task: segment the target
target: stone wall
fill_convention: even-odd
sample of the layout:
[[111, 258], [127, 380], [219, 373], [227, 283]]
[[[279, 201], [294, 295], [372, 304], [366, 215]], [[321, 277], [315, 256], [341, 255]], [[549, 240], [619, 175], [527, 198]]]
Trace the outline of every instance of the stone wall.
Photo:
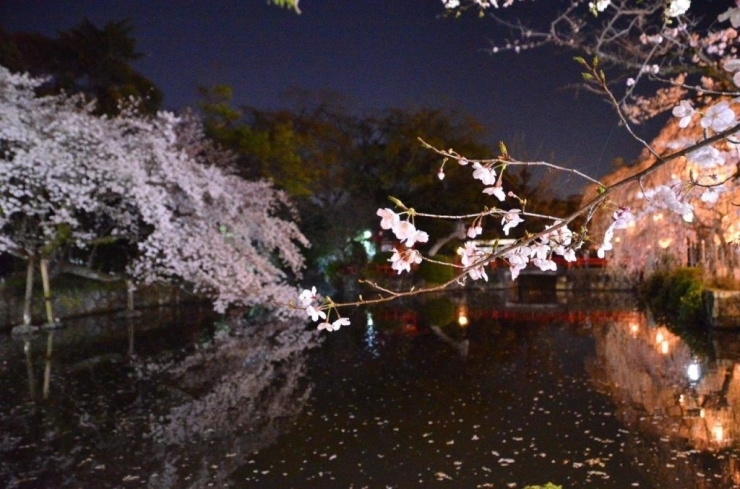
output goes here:
[[704, 299], [707, 309], [707, 314], [710, 319], [711, 325], [716, 328], [740, 328], [740, 291], [723, 290], [715, 289], [709, 289], [704, 291]]
[[[54, 317], [61, 319], [77, 316], [126, 310], [127, 302], [126, 282], [107, 282], [81, 281], [77, 278], [74, 279], [74, 286], [65, 287], [63, 276], [57, 278], [52, 285], [52, 301]], [[139, 287], [134, 295], [135, 308], [177, 304], [199, 300], [194, 296], [178, 288], [157, 285], [145, 287]], [[22, 323], [24, 290], [0, 284], [0, 331], [9, 330], [14, 326]], [[40, 291], [35, 290], [32, 303], [32, 324], [40, 324], [46, 322], [43, 297]]]

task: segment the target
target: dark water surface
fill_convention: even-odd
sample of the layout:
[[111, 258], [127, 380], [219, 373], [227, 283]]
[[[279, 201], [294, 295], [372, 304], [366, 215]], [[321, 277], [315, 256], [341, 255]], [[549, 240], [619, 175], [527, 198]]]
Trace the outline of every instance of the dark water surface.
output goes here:
[[358, 312], [351, 327], [326, 335], [322, 344], [303, 324], [226, 322], [199, 308], [153, 311], [135, 321], [111, 318], [68, 321], [67, 329], [56, 333], [47, 400], [43, 398], [45, 334], [29, 339], [2, 338], [0, 483], [10, 487], [216, 487], [297, 488], [515, 487], [552, 482], [567, 488], [732, 488], [739, 480], [737, 440], [740, 435], [740, 350], [735, 332], [682, 339], [637, 311], [633, 298], [622, 295], [560, 296], [533, 293], [512, 298], [486, 293], [451, 296]]

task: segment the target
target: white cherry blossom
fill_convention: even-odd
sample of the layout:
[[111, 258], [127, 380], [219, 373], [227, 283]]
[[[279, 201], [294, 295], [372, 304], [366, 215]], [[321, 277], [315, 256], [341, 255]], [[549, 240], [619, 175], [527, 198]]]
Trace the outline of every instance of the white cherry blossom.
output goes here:
[[392, 263], [391, 268], [400, 274], [404, 271], [409, 272], [411, 271], [411, 266], [415, 264], [420, 264], [422, 260], [421, 254], [418, 250], [410, 249], [400, 251], [395, 249], [389, 261]]
[[521, 211], [522, 210], [516, 209], [508, 211], [503, 217], [502, 222], [504, 234], [508, 236], [510, 228], [514, 227], [523, 222], [523, 220], [520, 215]]
[[332, 322], [331, 326], [333, 331], [338, 331], [342, 326], [346, 326], [350, 325], [350, 319], [345, 317], [341, 317], [336, 320]]
[[596, 0], [595, 2], [591, 2], [589, 3], [589, 7], [592, 11], [603, 12], [604, 12], [611, 3], [611, 0]]
[[701, 121], [701, 125], [704, 129], [709, 128], [716, 132], [720, 132], [730, 128], [737, 123], [735, 113], [729, 106], [729, 102], [725, 101], [722, 101], [708, 108]]
[[400, 216], [390, 209], [385, 208], [383, 209], [378, 209], [377, 215], [381, 217], [381, 221], [380, 225], [382, 229], [391, 230], [400, 220]]
[[682, 15], [687, 12], [691, 5], [691, 0], [671, 0], [666, 11], [666, 17], [677, 17]]
[[423, 231], [417, 230], [415, 226], [408, 220], [396, 222], [392, 229], [396, 237], [409, 248], [413, 247], [418, 242], [427, 242], [429, 238], [428, 234]]
[[317, 308], [313, 305], [308, 305], [305, 309], [306, 314], [314, 321], [318, 321], [319, 318], [326, 319], [326, 313], [322, 310]]
[[736, 28], [740, 27], [740, 7], [733, 7], [718, 16], [718, 20], [721, 22], [729, 21], [732, 26]]
[[704, 146], [691, 152], [686, 155], [687, 160], [698, 165], [701, 168], [705, 169], [714, 167], [724, 165], [725, 161], [723, 154], [718, 149], [713, 146]]
[[496, 186], [486, 187], [482, 192], [486, 194], [493, 195], [499, 199], [499, 201], [504, 201], [506, 197], [506, 194], [503, 189], [502, 185], [494, 185]]
[[480, 180], [483, 184], [488, 186], [496, 184], [496, 179], [497, 175], [494, 169], [491, 167], [484, 166], [477, 162], [473, 164], [474, 171], [473, 172], [473, 178]]
[[672, 111], [673, 115], [680, 118], [679, 127], [686, 128], [690, 123], [693, 116], [696, 112], [689, 101], [682, 100], [679, 105], [674, 107]]

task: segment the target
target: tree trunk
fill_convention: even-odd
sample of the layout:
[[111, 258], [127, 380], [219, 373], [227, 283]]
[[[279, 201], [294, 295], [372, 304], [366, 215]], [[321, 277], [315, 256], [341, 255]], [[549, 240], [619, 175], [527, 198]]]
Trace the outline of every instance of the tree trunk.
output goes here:
[[40, 267], [43, 289], [45, 307], [47, 319], [47, 323], [50, 327], [55, 324], [55, 320], [53, 314], [50, 288], [48, 272], [48, 260], [43, 257], [40, 261]]
[[34, 255], [30, 255], [28, 259], [27, 268], [26, 288], [24, 300], [23, 319], [23, 326], [31, 326], [31, 304], [33, 292], [34, 265], [35, 259]]
[[47, 346], [45, 359], [45, 363], [43, 385], [43, 390], [42, 395], [44, 400], [48, 399], [50, 385], [51, 367], [53, 341], [54, 331], [49, 331], [47, 339]]
[[133, 281], [129, 279], [126, 280], [127, 290], [127, 309], [128, 313], [132, 313], [134, 310], [134, 293], [135, 287]]

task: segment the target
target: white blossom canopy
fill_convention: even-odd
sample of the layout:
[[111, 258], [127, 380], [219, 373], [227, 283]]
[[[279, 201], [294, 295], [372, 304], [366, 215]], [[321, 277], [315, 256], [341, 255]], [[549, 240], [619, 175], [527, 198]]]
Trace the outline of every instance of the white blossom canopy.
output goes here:
[[[62, 241], [83, 247], [99, 239], [120, 239], [135, 243], [138, 251], [126, 270], [139, 283], [176, 282], [213, 297], [216, 310], [224, 310], [229, 304], [278, 306], [289, 303], [296, 291], [289, 283], [289, 275], [298, 276], [303, 265], [301, 246], [309, 246], [293, 218], [292, 208], [285, 195], [265, 181], [247, 181], [226, 172], [213, 159], [231, 157], [210, 146], [191, 117], [184, 120], [164, 111], [151, 118], [127, 108], [114, 118], [96, 117], [81, 98], [64, 95], [37, 97], [33, 90], [44, 81], [16, 74], [0, 67], [0, 222], [0, 251], [24, 257], [50, 253]], [[193, 127], [184, 131], [185, 122]]]

